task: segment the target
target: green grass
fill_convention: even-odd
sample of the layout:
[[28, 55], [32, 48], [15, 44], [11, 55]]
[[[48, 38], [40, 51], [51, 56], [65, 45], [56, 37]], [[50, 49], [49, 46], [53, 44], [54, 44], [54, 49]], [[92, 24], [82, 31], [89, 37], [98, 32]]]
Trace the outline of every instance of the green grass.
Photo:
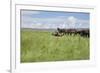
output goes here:
[[38, 62], [53, 61], [66, 61], [71, 60], [69, 61], [76, 60], [85, 60], [89, 59], [89, 38], [85, 37], [81, 37], [80, 35], [65, 35], [61, 37], [56, 37], [50, 34], [53, 32], [39, 31], [30, 30], [26, 31], [28, 30], [24, 31], [26, 30], [21, 30], [21, 62]]

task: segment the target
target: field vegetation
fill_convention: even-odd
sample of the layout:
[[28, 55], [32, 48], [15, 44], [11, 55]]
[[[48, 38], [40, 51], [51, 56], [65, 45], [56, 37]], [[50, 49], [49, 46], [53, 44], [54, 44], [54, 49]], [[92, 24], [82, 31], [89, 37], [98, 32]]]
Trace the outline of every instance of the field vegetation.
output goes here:
[[78, 35], [71, 34], [73, 35], [69, 35], [67, 34], [63, 36], [57, 37], [58, 36], [54, 36], [53, 37], [52, 32], [48, 31], [30, 30], [21, 30], [21, 62], [38, 62], [53, 61], [67, 61], [71, 60], [69, 61], [76, 60], [85, 60], [89, 59], [89, 53], [90, 55], [89, 49], [90, 51], [89, 46], [89, 37], [83, 37], [77, 34]]

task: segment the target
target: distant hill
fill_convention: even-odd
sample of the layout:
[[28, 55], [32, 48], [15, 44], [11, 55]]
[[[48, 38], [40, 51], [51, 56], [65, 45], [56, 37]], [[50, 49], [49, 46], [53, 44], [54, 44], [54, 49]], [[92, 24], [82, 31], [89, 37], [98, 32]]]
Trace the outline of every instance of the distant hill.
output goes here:
[[[43, 28], [45, 29], [35, 28], [21, 28], [21, 30], [26, 30], [24, 31], [28, 30], [26, 31], [30, 30], [28, 31], [32, 30], [36, 31], [34, 30], [39, 31], [53, 31], [51, 32], [58, 30], [56, 29], [49, 29]], [[66, 29], [73, 29], [82, 30], [86, 30], [90, 28], [63, 28]], [[63, 29], [62, 27], [61, 29]]]

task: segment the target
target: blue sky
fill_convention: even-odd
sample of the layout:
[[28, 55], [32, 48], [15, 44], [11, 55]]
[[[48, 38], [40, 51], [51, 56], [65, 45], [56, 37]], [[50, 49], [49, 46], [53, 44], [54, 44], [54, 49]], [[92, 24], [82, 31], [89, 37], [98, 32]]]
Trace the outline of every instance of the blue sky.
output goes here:
[[56, 28], [60, 27], [58, 28], [89, 28], [89, 19], [90, 19], [89, 15], [90, 17], [89, 13], [85, 13], [75, 12], [65, 12], [57, 11], [59, 12], [53, 11], [41, 11], [37, 10], [37, 11], [32, 10], [34, 11], [30, 10], [21, 10], [21, 27], [24, 28], [44, 28], [49, 29]]

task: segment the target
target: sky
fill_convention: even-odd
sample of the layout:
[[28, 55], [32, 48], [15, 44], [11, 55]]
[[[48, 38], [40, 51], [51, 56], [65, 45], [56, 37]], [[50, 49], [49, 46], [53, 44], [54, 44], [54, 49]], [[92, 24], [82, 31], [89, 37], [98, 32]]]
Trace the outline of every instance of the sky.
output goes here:
[[68, 12], [54, 11], [46, 11], [32, 10], [21, 10], [21, 28], [36, 28], [40, 29], [38, 28], [43, 29], [49, 29], [64, 28], [89, 28], [89, 23], [90, 17], [89, 13], [75, 12]]

